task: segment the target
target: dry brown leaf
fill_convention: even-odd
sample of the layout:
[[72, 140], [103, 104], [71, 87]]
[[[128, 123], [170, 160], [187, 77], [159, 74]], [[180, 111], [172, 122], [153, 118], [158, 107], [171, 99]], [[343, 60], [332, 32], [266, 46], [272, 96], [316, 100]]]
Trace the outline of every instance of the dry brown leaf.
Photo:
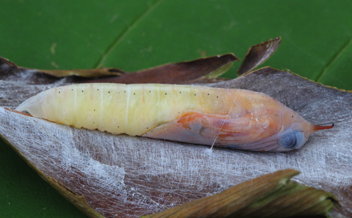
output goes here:
[[238, 75], [241, 75], [252, 70], [263, 63], [269, 58], [273, 55], [278, 48], [281, 42], [281, 37], [277, 37], [277, 38], [266, 41], [256, 45], [253, 45], [248, 51], [238, 71]]
[[[297, 112], [312, 123], [319, 124], [335, 123], [335, 128], [313, 134], [305, 146], [298, 151], [287, 153], [262, 153], [217, 149], [211, 152], [208, 147], [120, 135], [118, 136], [100, 132], [77, 129], [14, 113], [0, 108], [0, 134], [4, 137], [29, 161], [39, 170], [78, 196], [84, 196], [88, 205], [104, 216], [132, 217], [154, 213], [223, 191], [232, 186], [252, 178], [281, 169], [293, 168], [303, 172], [295, 180], [301, 183], [333, 193], [341, 201], [342, 209], [333, 211], [332, 216], [352, 217], [352, 151], [350, 146], [352, 121], [352, 93], [342, 91], [315, 83], [288, 72], [284, 72], [269, 68], [263, 68], [234, 80], [217, 83], [210, 86], [226, 88], [241, 88], [263, 92], [277, 99]], [[23, 100], [43, 90], [66, 83], [65, 79], [48, 85], [38, 85], [20, 81], [5, 81], [0, 81], [1, 104], [14, 108]]]

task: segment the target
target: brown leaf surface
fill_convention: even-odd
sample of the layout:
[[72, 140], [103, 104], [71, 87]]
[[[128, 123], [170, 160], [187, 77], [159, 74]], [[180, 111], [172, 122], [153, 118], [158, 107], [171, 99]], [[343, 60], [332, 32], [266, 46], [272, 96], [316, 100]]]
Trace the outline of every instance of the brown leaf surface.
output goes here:
[[266, 41], [256, 45], [253, 45], [248, 51], [238, 71], [238, 75], [241, 75], [252, 70], [264, 62], [273, 55], [278, 48], [281, 42], [281, 37], [277, 37], [277, 38]]
[[[312, 135], [306, 145], [296, 152], [282, 153], [264, 153], [217, 149], [210, 151], [208, 147], [122, 135], [118, 136], [99, 132], [72, 128], [11, 112], [0, 108], [0, 134], [30, 162], [46, 176], [51, 178], [78, 196], [84, 196], [88, 205], [104, 216], [133, 217], [155, 213], [213, 194], [221, 192], [232, 186], [264, 174], [291, 167], [302, 172], [295, 180], [300, 183], [333, 193], [340, 201], [342, 208], [331, 213], [332, 217], [352, 217], [352, 151], [351, 147], [352, 135], [352, 93], [342, 91], [315, 83], [288, 72], [284, 72], [269, 68], [263, 68], [230, 81], [221, 82], [210, 85], [225, 88], [242, 88], [266, 93], [296, 111], [306, 119], [316, 124], [325, 124], [336, 123], [332, 130], [321, 131]], [[51, 84], [42, 85], [30, 84], [26, 81], [0, 80], [0, 105], [14, 108], [25, 99], [43, 90], [56, 86], [68, 84], [64, 79]]]
[[[54, 179], [46, 175], [41, 171], [39, 170], [15, 147], [12, 147], [26, 162], [29, 166], [33, 168], [39, 175], [69, 201], [73, 204], [89, 217], [95, 217], [99, 218], [104, 217], [100, 214], [89, 205], [86, 201], [84, 196], [77, 195], [77, 194], [68, 189], [63, 185]], [[6, 143], [10, 144], [7, 140], [7, 139], [1, 136], [0, 134], [0, 138], [4, 140]], [[22, 115], [29, 116], [31, 115], [24, 114]], [[19, 112], [13, 111], [17, 114]], [[9, 109], [4, 108], [7, 110]]]
[[206, 217], [210, 218], [225, 217], [235, 217], [240, 218], [249, 217], [269, 217], [274, 218], [303, 216], [308, 217], [316, 216], [320, 215], [326, 217], [331, 209], [337, 204], [336, 198], [331, 194], [321, 190], [301, 185], [289, 180], [294, 176], [300, 173], [297, 170], [287, 169], [264, 175], [254, 179], [242, 183], [226, 190], [220, 193], [197, 200], [166, 210], [156, 214], [145, 216], [145, 218], [182, 217]]

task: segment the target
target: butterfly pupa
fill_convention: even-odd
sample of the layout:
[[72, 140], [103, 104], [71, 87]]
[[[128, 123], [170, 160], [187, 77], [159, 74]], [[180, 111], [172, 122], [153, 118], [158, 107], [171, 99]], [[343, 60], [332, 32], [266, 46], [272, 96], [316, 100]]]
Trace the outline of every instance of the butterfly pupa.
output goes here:
[[332, 126], [317, 126], [310, 123], [295, 112], [269, 96], [262, 93], [239, 89], [226, 89], [187, 85], [137, 84], [128, 85], [99, 83], [100, 84], [86, 84], [72, 85], [54, 88], [44, 91], [30, 98], [17, 107], [16, 110], [28, 112], [32, 116], [75, 127], [108, 132], [114, 134], [123, 134], [197, 144], [212, 145], [230, 148], [259, 151], [288, 151], [301, 148], [312, 133], [318, 130], [332, 128]]

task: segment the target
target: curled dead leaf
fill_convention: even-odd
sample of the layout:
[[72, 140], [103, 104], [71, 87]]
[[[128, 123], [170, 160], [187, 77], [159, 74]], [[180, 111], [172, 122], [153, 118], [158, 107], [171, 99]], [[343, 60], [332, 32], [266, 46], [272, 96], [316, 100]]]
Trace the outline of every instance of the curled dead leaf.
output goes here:
[[263, 63], [269, 58], [273, 55], [278, 48], [281, 42], [281, 37], [277, 37], [277, 38], [266, 41], [256, 45], [253, 45], [248, 51], [238, 71], [237, 70], [238, 75], [241, 75], [252, 70]]

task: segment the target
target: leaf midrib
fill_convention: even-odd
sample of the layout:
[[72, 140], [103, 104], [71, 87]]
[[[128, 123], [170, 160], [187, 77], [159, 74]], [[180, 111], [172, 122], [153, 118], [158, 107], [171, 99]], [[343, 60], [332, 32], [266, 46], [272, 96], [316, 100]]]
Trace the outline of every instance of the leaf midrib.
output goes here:
[[329, 70], [334, 63], [344, 54], [348, 47], [352, 45], [352, 37], [348, 42], [344, 44], [344, 45], [330, 60], [318, 75], [315, 80], [316, 82], [320, 82], [325, 75]]
[[104, 66], [105, 61], [111, 53], [124, 39], [142, 20], [146, 17], [157, 7], [158, 7], [163, 0], [157, 0], [151, 5], [141, 14], [123, 31], [119, 34], [111, 44], [102, 55], [100, 59], [94, 67], [95, 68], [100, 68]]

